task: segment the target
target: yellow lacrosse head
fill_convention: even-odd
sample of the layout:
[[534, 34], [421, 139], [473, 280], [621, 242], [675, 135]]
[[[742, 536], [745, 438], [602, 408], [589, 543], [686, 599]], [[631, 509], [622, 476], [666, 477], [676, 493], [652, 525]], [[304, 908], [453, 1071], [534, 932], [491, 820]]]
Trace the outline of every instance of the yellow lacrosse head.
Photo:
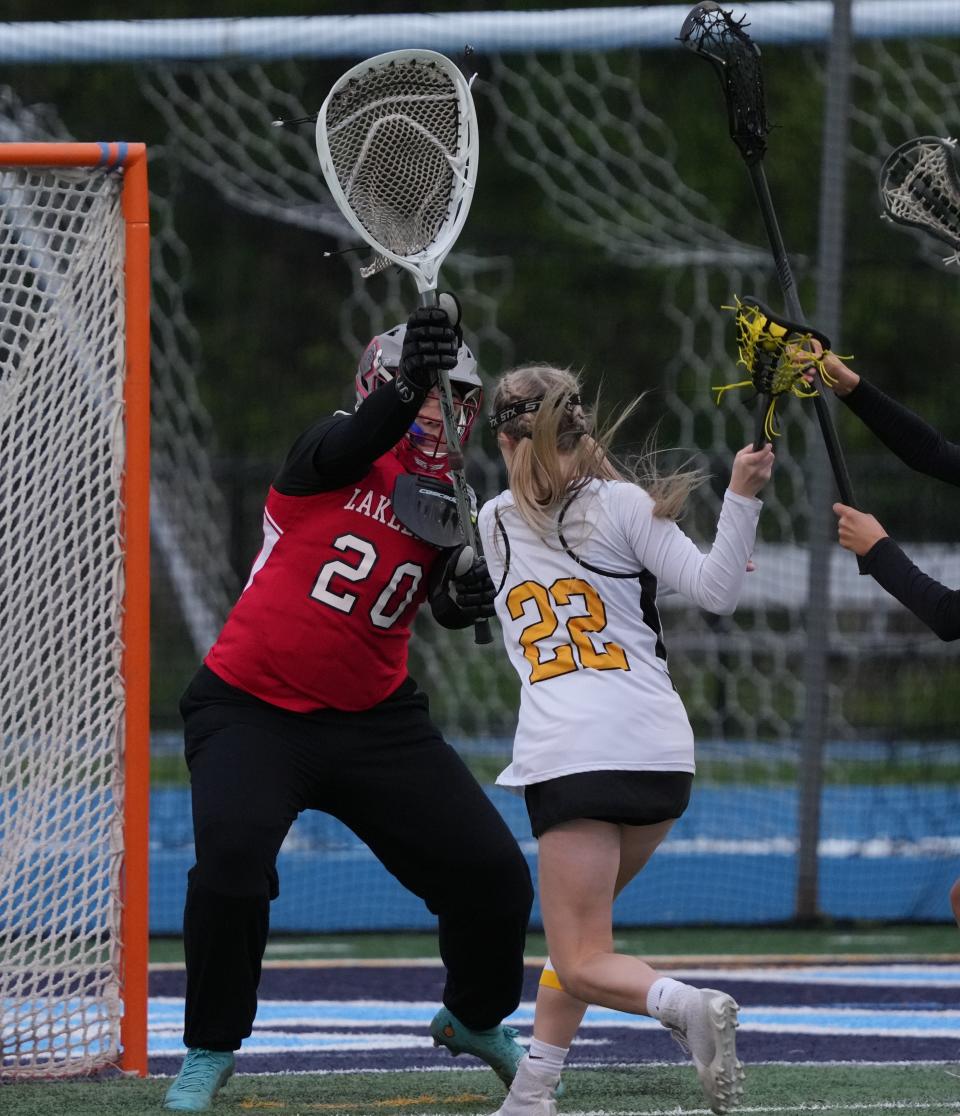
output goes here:
[[739, 364], [749, 371], [749, 379], [712, 388], [717, 394], [717, 403], [727, 390], [753, 386], [758, 394], [768, 399], [764, 428], [766, 436], [771, 439], [778, 436], [775, 408], [778, 397], [788, 392], [799, 398], [811, 398], [819, 393], [807, 378], [811, 366], [815, 367], [825, 380], [822, 356], [815, 358], [808, 345], [812, 338], [819, 342], [824, 353], [830, 350], [830, 342], [824, 335], [809, 327], [795, 324], [776, 314], [753, 296], [735, 297], [735, 305], [721, 307], [734, 312]]

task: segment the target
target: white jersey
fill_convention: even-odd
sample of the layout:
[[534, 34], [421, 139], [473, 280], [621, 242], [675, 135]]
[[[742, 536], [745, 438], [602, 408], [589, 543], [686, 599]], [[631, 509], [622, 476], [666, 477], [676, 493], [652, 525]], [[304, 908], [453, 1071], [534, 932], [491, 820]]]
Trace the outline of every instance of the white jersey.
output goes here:
[[654, 517], [652, 497], [633, 483], [595, 480], [578, 494], [559, 524], [567, 548], [556, 534], [546, 543], [522, 519], [508, 490], [484, 505], [478, 518], [481, 543], [497, 593], [496, 606], [506, 648], [523, 684], [512, 763], [496, 780], [502, 785], [518, 787], [574, 773], [595, 770], [641, 770], [695, 772], [691, 724], [669, 675], [656, 600], [658, 586], [677, 592], [708, 611], [729, 615], [737, 605], [754, 542], [761, 501], [726, 492], [713, 547], [704, 555], [673, 520]]

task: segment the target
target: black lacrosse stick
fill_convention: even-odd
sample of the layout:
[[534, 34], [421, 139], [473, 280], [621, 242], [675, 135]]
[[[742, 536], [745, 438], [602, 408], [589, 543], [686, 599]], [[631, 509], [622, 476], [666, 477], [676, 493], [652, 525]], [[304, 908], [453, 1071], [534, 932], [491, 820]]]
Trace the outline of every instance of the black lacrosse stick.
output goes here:
[[879, 189], [884, 217], [895, 223], [920, 229], [931, 234], [953, 249], [952, 254], [944, 258], [944, 262], [960, 264], [960, 177], [955, 160], [956, 139], [922, 136], [900, 145], [886, 157], [879, 175]]
[[[770, 194], [763, 166], [768, 130], [759, 50], [746, 31], [744, 19], [738, 20], [712, 0], [703, 0], [686, 15], [679, 38], [682, 43], [711, 64], [719, 75], [726, 100], [730, 133], [747, 166], [771, 247], [777, 275], [789, 317], [807, 329], [791, 269]], [[819, 392], [814, 398], [817, 416], [841, 500], [849, 506], [856, 507], [845, 461], [826, 400]]]
[[703, 0], [686, 17], [679, 36], [682, 43], [712, 64], [721, 82], [727, 106], [729, 132], [748, 166], [763, 159], [767, 146], [768, 127], [759, 49], [744, 30], [746, 17], [737, 20], [711, 0]]

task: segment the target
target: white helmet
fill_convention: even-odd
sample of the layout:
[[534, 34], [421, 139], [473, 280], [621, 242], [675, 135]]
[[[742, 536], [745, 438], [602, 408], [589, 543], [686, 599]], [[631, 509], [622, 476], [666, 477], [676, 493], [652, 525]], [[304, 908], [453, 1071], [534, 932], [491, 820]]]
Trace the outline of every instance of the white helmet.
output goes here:
[[[406, 329], [405, 322], [375, 337], [369, 342], [360, 359], [356, 375], [356, 396], [358, 405], [381, 384], [392, 381], [399, 366]], [[483, 394], [482, 382], [477, 371], [477, 362], [471, 350], [465, 343], [461, 343], [456, 366], [448, 372], [454, 394], [455, 418], [461, 446], [466, 444], [482, 404]], [[431, 473], [446, 473], [446, 449], [435, 439], [426, 439], [422, 430], [414, 422], [404, 440], [413, 456], [406, 466], [413, 471]]]

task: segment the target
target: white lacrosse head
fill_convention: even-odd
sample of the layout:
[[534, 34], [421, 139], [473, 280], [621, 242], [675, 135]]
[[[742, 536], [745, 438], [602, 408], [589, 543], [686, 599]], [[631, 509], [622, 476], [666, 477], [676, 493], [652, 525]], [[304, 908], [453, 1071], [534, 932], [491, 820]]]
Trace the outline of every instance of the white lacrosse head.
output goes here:
[[957, 145], [954, 139], [923, 135], [900, 145], [888, 155], [880, 171], [879, 189], [885, 217], [896, 223], [924, 230], [953, 248], [953, 254], [944, 258], [944, 263], [960, 263], [960, 178], [953, 155]]
[[478, 138], [475, 109], [469, 85], [457, 66], [443, 54], [410, 48], [378, 55], [352, 68], [337, 81], [318, 112], [315, 140], [323, 176], [340, 211], [380, 258], [364, 275], [395, 263], [413, 273], [420, 294], [436, 289], [438, 269], [455, 241], [470, 209], [477, 172]]

